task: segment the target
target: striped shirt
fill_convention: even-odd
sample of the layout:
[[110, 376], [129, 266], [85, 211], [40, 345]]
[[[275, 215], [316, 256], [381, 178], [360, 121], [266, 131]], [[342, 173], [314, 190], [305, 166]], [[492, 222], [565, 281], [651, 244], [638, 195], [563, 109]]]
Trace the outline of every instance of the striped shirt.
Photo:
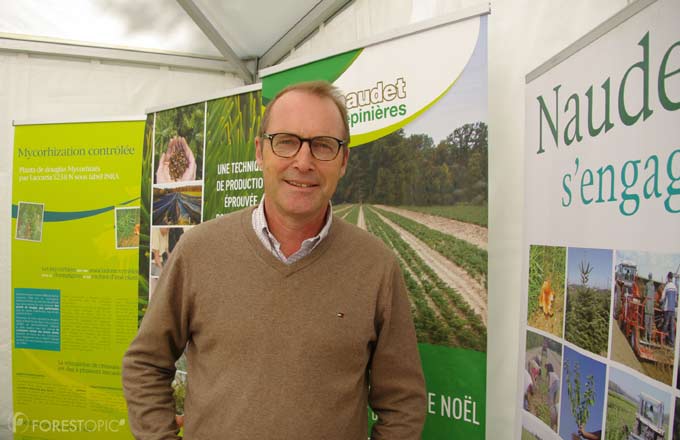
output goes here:
[[281, 252], [280, 243], [270, 231], [267, 222], [264, 209], [264, 194], [261, 201], [257, 208], [252, 212], [252, 226], [257, 236], [263, 245], [276, 257], [285, 264], [292, 264], [310, 254], [315, 247], [328, 235], [332, 222], [332, 207], [329, 201], [325, 224], [319, 234], [303, 241], [299, 250], [287, 257]]

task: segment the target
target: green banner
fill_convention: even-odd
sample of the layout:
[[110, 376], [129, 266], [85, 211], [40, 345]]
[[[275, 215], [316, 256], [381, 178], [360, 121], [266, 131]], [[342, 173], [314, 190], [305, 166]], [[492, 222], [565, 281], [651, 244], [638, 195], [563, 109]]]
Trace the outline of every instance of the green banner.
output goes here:
[[12, 223], [12, 358], [14, 415], [11, 421], [15, 439], [110, 439], [131, 438], [126, 419], [126, 409], [120, 382], [120, 360], [136, 331], [138, 249], [140, 229], [139, 188], [144, 121], [111, 122], [26, 125], [16, 126], [13, 168]]
[[[339, 182], [333, 201], [333, 213], [379, 237], [399, 255], [409, 293], [427, 388], [427, 418], [422, 438], [436, 440], [447, 438], [483, 439], [485, 434], [487, 305], [487, 189], [488, 185], [487, 70], [487, 18], [482, 16], [409, 35], [285, 70], [262, 74], [264, 97], [269, 99], [286, 86], [299, 81], [331, 79], [344, 95], [347, 107], [351, 149], [346, 174]], [[443, 51], [441, 41], [455, 41], [456, 45]], [[375, 422], [376, 415], [369, 411], [369, 422]]]

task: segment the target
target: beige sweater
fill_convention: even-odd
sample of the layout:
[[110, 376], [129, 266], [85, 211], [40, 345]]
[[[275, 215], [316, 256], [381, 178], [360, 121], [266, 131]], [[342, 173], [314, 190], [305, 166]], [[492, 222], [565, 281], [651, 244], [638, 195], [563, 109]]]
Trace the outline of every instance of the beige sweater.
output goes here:
[[368, 403], [380, 417], [372, 432], [373, 439], [419, 439], [425, 416], [425, 389], [408, 298], [396, 257], [375, 237], [335, 217], [330, 233], [310, 255], [289, 266], [279, 261], [260, 244], [251, 226], [251, 208], [200, 225], [184, 234], [165, 267], [144, 320], [123, 361], [123, 384], [128, 406], [131, 429], [138, 440], [177, 439], [171, 385], [175, 362], [186, 345], [188, 373], [188, 390], [185, 402], [185, 438], [190, 440], [243, 439], [317, 439], [360, 440], [367, 436], [367, 407]]

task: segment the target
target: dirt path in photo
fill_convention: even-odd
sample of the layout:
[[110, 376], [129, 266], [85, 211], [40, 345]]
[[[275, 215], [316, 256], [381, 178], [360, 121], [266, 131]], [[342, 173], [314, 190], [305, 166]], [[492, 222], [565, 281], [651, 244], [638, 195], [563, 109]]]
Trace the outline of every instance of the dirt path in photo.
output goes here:
[[456, 220], [441, 217], [389, 206], [385, 205], [374, 205], [378, 208], [393, 212], [415, 221], [430, 228], [455, 237], [468, 242], [482, 249], [487, 250], [488, 236], [488, 229], [481, 226]]
[[403, 240], [409, 244], [429, 267], [438, 275], [441, 280], [460, 294], [470, 306], [481, 318], [485, 326], [487, 322], [487, 293], [485, 288], [472, 277], [462, 268], [457, 266], [414, 236], [383, 216], [376, 212], [379, 217], [399, 234]]
[[367, 229], [364, 217], [363, 205], [360, 205], [359, 210], [357, 222], [357, 226], [365, 230]]

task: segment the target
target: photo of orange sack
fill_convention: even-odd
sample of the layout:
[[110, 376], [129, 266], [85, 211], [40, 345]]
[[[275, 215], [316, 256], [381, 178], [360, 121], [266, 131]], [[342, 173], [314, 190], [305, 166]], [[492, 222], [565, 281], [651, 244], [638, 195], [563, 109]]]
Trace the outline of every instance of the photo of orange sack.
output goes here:
[[553, 312], [552, 307], [555, 297], [554, 292], [551, 287], [551, 282], [549, 279], [543, 282], [539, 298], [539, 304], [543, 311], [544, 315], [549, 316], [553, 316]]

